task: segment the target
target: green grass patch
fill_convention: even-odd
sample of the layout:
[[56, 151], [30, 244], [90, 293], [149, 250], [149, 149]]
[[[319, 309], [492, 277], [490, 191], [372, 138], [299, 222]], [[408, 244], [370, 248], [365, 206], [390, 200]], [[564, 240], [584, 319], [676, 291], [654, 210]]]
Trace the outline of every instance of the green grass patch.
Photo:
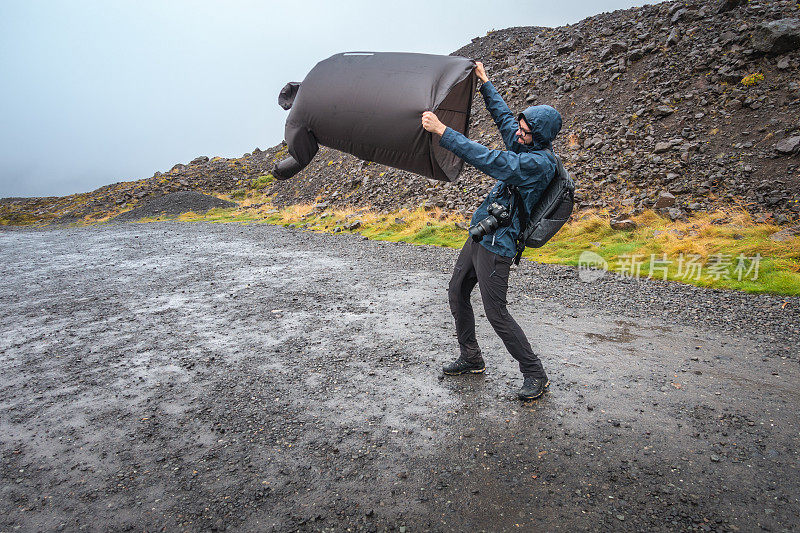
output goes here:
[[[582, 252], [593, 251], [607, 262], [608, 270], [623, 275], [663, 279], [666, 269], [666, 279], [705, 287], [800, 296], [800, 238], [785, 242], [773, 242], [769, 238], [779, 227], [755, 223], [741, 212], [708, 214], [696, 217], [686, 222], [672, 222], [649, 211], [633, 219], [639, 224], [635, 230], [619, 231], [611, 229], [607, 215], [593, 213], [567, 224], [546, 246], [536, 249], [527, 249], [523, 257], [540, 262], [578, 266]], [[467, 231], [454, 225], [467, 222], [455, 215], [445, 216], [439, 211], [414, 210], [388, 214], [378, 214], [367, 211], [335, 210], [322, 213], [314, 212], [311, 206], [295, 205], [263, 217], [264, 222], [323, 232], [353, 231], [371, 239], [460, 248], [467, 237]], [[352, 231], [344, 229], [356, 219], [362, 224]]]
[[234, 208], [216, 208], [203, 213], [188, 212], [178, 215], [168, 215], [164, 214], [154, 217], [146, 217], [133, 221], [139, 223], [148, 223], [166, 221], [195, 222], [224, 223], [240, 223], [263, 222], [263, 218]]
[[250, 186], [251, 189], [262, 190], [269, 186], [274, 180], [274, 177], [270, 174], [266, 174], [268, 175], [263, 175], [256, 178], [251, 181]]
[[[800, 237], [784, 242], [773, 241], [768, 237], [778, 230], [777, 226], [754, 224], [745, 214], [734, 212], [699, 216], [685, 222], [671, 222], [647, 212], [636, 219], [640, 227], [629, 231], [611, 231], [607, 217], [595, 215], [583, 220], [573, 221], [542, 248], [526, 250], [525, 257], [541, 262], [578, 265], [581, 252], [592, 251], [606, 261], [610, 272], [627, 276], [650, 277], [688, 283], [703, 287], [740, 290], [746, 292], [800, 295]], [[724, 224], [719, 223], [726, 218], [730, 219]]]
[[0, 217], [0, 225], [7, 226], [28, 226], [40, 224], [46, 221], [42, 219], [43, 218], [23, 213], [10, 213], [10, 214]]
[[177, 218], [181, 221], [192, 222], [209, 222], [213, 223], [242, 222], [253, 222], [259, 219], [259, 217], [235, 208], [215, 208], [201, 214], [190, 212], [182, 214]]

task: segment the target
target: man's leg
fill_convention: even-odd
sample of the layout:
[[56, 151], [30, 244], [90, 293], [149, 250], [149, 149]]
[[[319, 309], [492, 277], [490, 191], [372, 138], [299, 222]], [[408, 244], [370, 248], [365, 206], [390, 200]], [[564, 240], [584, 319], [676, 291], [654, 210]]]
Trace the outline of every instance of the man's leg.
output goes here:
[[462, 359], [472, 363], [482, 362], [481, 351], [476, 339], [474, 314], [470, 299], [470, 295], [478, 280], [473, 263], [473, 247], [478, 245], [473, 243], [472, 239], [468, 238], [461, 251], [455, 264], [453, 273], [449, 285], [448, 295], [451, 312], [455, 320], [456, 331]]
[[482, 245], [476, 244], [477, 251], [474, 263], [480, 291], [487, 318], [511, 355], [518, 361], [521, 372], [525, 377], [545, 378], [546, 374], [538, 357], [533, 351], [522, 329], [508, 312], [506, 299], [511, 262], [513, 258], [500, 256], [488, 251]]

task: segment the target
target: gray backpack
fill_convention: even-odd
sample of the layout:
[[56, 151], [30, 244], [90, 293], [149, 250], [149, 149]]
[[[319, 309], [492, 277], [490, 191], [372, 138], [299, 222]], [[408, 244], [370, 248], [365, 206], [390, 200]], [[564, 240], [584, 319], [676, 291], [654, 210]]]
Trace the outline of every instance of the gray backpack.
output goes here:
[[561, 159], [550, 150], [547, 150], [555, 157], [557, 168], [556, 174], [542, 194], [530, 214], [526, 213], [524, 203], [518, 191], [514, 187], [514, 192], [517, 204], [521, 209], [520, 217], [522, 230], [517, 245], [517, 254], [514, 260], [517, 265], [526, 246], [536, 248], [542, 246], [552, 238], [569, 219], [573, 210], [575, 186], [570, 174], [564, 167]]

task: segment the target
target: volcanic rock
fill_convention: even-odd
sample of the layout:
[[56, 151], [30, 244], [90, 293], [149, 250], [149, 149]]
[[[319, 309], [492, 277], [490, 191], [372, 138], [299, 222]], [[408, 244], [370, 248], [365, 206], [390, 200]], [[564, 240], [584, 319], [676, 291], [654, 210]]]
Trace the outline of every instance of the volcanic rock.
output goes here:
[[615, 230], [631, 230], [636, 228], [637, 224], [633, 220], [627, 219], [616, 220], [615, 218], [610, 221], [610, 227]]
[[780, 242], [789, 240], [793, 239], [797, 236], [800, 236], [800, 225], [796, 226], [788, 227], [781, 230], [777, 232], [772, 234], [770, 237], [771, 240]]
[[778, 142], [775, 146], [775, 148], [778, 152], [786, 154], [792, 153], [800, 148], [800, 136], [794, 136], [782, 140]]
[[655, 145], [654, 152], [657, 153], [662, 153], [668, 151], [672, 147], [671, 143], [667, 142], [659, 142]]
[[628, 50], [627, 44], [620, 42], [613, 42], [601, 52], [600, 59], [604, 61], [609, 59], [609, 58], [620, 54]]
[[660, 194], [653, 207], [656, 209], [670, 207], [675, 204], [675, 196], [668, 192], [664, 191], [660, 193]]
[[754, 30], [752, 36], [752, 44], [755, 49], [759, 51], [771, 54], [782, 54], [800, 48], [800, 19], [793, 18], [793, 19], [786, 18], [773, 21], [760, 23]]
[[718, 14], [724, 13], [732, 10], [742, 5], [746, 5], [748, 0], [722, 0], [719, 4], [717, 11]]

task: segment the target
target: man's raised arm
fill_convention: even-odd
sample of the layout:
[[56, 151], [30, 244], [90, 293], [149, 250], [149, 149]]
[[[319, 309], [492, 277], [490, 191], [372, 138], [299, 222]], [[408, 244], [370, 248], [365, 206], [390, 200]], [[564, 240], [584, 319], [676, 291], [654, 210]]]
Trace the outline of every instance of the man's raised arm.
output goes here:
[[[555, 174], [555, 165], [546, 156], [537, 153], [525, 154], [524, 159], [521, 155], [511, 151], [492, 150], [467, 138], [462, 134], [444, 125], [433, 112], [424, 112], [422, 116], [423, 129], [441, 136], [439, 144], [479, 170], [493, 177], [510, 185], [532, 185], [532, 177], [540, 178], [551, 177]], [[547, 187], [546, 181], [541, 188]]]
[[477, 77], [483, 82], [480, 91], [484, 98], [485, 104], [497, 126], [500, 132], [507, 149], [511, 150], [513, 144], [516, 140], [515, 136], [518, 126], [517, 122], [509, 108], [503, 99], [489, 80], [482, 62], [476, 62], [475, 72]]

